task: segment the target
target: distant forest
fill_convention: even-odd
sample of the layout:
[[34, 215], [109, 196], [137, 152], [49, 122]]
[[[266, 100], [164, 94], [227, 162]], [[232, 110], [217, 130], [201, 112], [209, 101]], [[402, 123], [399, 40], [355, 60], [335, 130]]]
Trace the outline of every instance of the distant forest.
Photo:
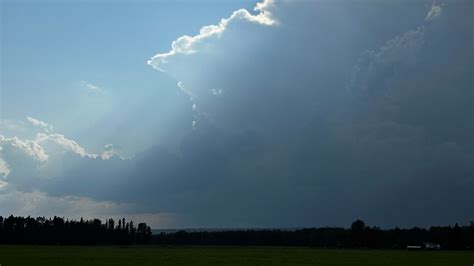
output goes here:
[[279, 230], [254, 230], [210, 231], [192, 232], [180, 231], [173, 233], [162, 233], [152, 236], [151, 243], [165, 245], [267, 245], [290, 246], [308, 246], [324, 248], [363, 248], [386, 249], [405, 249], [409, 246], [419, 246], [424, 249], [427, 243], [439, 245], [440, 249], [474, 250], [474, 222], [467, 226], [458, 225], [441, 227], [434, 226], [427, 229], [421, 228], [403, 229], [397, 228], [388, 230], [367, 226], [361, 219], [353, 222], [351, 228], [311, 228], [291, 231]]
[[349, 229], [332, 227], [303, 229], [290, 231], [286, 230], [240, 230], [188, 232], [182, 231], [152, 235], [151, 228], [144, 223], [139, 223], [136, 228], [132, 221], [127, 222], [124, 218], [117, 221], [110, 219], [105, 220], [104, 224], [100, 219], [84, 220], [68, 220], [58, 217], [50, 218], [40, 217], [36, 218], [11, 216], [4, 218], [0, 216], [0, 244], [38, 244], [61, 245], [121, 245], [144, 244], [167, 245], [266, 245], [289, 246], [307, 246], [325, 248], [364, 248], [387, 249], [404, 249], [408, 246], [418, 246], [422, 248], [428, 243], [439, 245], [441, 249], [474, 250], [474, 221], [470, 225], [460, 226], [456, 224], [452, 226], [433, 226], [428, 229], [415, 227], [410, 229], [402, 229], [398, 228], [386, 230], [368, 226], [361, 220], [354, 221]]
[[119, 245], [140, 244], [145, 244], [149, 243], [152, 235], [150, 227], [143, 223], [139, 223], [136, 228], [133, 221], [127, 222], [124, 218], [117, 221], [111, 219], [107, 219], [104, 224], [100, 219], [85, 220], [81, 218], [79, 221], [73, 220], [65, 220], [64, 218], [56, 217], [47, 219], [44, 217], [33, 218], [29, 217], [20, 217], [10, 216], [6, 218], [0, 216], [0, 244], [39, 244], [62, 245], [104, 245], [115, 244]]

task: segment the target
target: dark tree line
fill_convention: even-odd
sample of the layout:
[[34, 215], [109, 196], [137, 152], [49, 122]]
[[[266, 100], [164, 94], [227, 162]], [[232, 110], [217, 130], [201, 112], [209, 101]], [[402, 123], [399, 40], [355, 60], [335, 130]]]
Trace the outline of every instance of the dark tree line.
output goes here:
[[60, 217], [49, 218], [41, 217], [34, 218], [30, 217], [13, 216], [5, 217], [0, 216], [0, 244], [27, 244], [82, 245], [117, 244], [121, 245], [134, 244], [147, 244], [151, 238], [151, 228], [144, 223], [140, 223], [136, 227], [132, 221], [128, 222], [123, 218], [116, 221], [112, 219], [107, 219], [104, 224], [100, 219], [86, 220], [81, 218], [79, 221], [73, 220], [66, 220]]
[[325, 248], [359, 248], [392, 249], [405, 249], [409, 245], [418, 245], [423, 246], [423, 243], [432, 243], [439, 244], [442, 249], [474, 249], [474, 225], [473, 221], [469, 226], [458, 226], [460, 225], [442, 227], [434, 226], [428, 229], [421, 228], [403, 229], [398, 228], [387, 230], [383, 230], [377, 227], [367, 227], [363, 221], [357, 220], [352, 225], [350, 229], [340, 228], [315, 228], [290, 231], [280, 230], [245, 230], [219, 231], [211, 232], [207, 231], [197, 232], [191, 232], [181, 231], [174, 233], [162, 233], [158, 235], [153, 235], [151, 242], [153, 244], [170, 245], [181, 244], [190, 245], [270, 245], [293, 246], [311, 246]]
[[108, 218], [104, 223], [100, 219], [86, 220], [67, 220], [57, 217], [47, 219], [43, 217], [20, 217], [10, 216], [6, 218], [0, 216], [0, 244], [41, 244], [64, 245], [98, 245], [115, 244], [119, 245], [140, 244], [181, 245], [269, 245], [292, 246], [310, 246], [326, 248], [370, 248], [403, 249], [410, 245], [423, 245], [423, 243], [432, 243], [439, 244], [442, 249], [465, 249], [474, 250], [474, 222], [465, 226], [433, 226], [428, 229], [415, 227], [410, 229], [402, 229], [398, 228], [386, 230], [368, 226], [361, 220], [355, 221], [349, 229], [343, 228], [314, 228], [295, 230], [239, 230], [190, 232], [182, 231], [152, 235], [151, 228], [144, 223], [140, 223], [136, 227], [132, 221], [128, 222], [123, 218], [116, 221]]

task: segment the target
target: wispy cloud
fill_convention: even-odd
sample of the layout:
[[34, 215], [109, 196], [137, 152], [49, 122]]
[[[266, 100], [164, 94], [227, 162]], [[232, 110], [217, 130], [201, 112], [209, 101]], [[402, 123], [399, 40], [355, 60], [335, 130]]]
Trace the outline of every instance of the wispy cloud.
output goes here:
[[217, 96], [221, 96], [223, 91], [223, 90], [219, 88], [215, 88], [210, 90], [211, 94]]
[[442, 7], [439, 5], [437, 5], [433, 4], [431, 8], [427, 14], [426, 18], [424, 19], [427, 21], [431, 21], [436, 19], [440, 17], [442, 13]]
[[120, 155], [120, 153], [118, 149], [112, 144], [108, 144], [104, 146], [104, 151], [99, 155], [102, 160], [106, 160], [110, 159], [115, 156], [124, 159], [124, 157]]
[[[2, 148], [0, 145], [0, 175], [3, 175], [3, 177], [7, 177], [9, 175], [10, 171], [8, 164], [4, 161], [2, 157], [1, 156]], [[0, 186], [1, 188], [1, 184]]]
[[1, 189], [5, 188], [8, 184], [9, 183], [3, 180], [0, 180], [0, 189]]
[[88, 93], [93, 94], [100, 94], [104, 92], [104, 90], [100, 87], [98, 86], [93, 84], [86, 81], [81, 81], [81, 85]]
[[48, 132], [53, 131], [53, 126], [45, 122], [28, 116], [27, 118], [28, 122], [34, 126], [41, 128], [46, 131]]

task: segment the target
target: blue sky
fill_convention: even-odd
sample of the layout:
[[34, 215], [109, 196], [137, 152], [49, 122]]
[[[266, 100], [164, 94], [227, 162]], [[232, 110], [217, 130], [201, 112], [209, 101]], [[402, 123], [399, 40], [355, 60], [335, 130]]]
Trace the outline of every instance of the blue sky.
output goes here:
[[[57, 130], [80, 141], [90, 148], [99, 149], [110, 141], [105, 139], [121, 125], [112, 122], [109, 128], [99, 128], [102, 134], [89, 134], [88, 130], [104, 120], [115, 120], [120, 113], [125, 116], [133, 110], [122, 110], [126, 108], [135, 109], [152, 94], [155, 106], [166, 106], [170, 110], [174, 104], [171, 94], [175, 93], [177, 81], [162, 73], [155, 71], [146, 64], [149, 57], [157, 51], [168, 50], [171, 42], [184, 33], [195, 34], [202, 25], [211, 24], [236, 9], [254, 5], [249, 1], [205, 1], [201, 3], [193, 3], [188, 1], [123, 2], [100, 1], [88, 2], [64, 1], [2, 1], [2, 110], [4, 119], [22, 120], [27, 116], [39, 117], [55, 125]], [[162, 120], [166, 124], [157, 123], [141, 129], [160, 134], [158, 127], [167, 127], [167, 123], [174, 123], [168, 118], [170, 111], [154, 113], [157, 120]], [[87, 91], [87, 83], [97, 87], [106, 95], [91, 95]], [[145, 148], [144, 144], [135, 144], [137, 149], [127, 143], [123, 143], [132, 153]], [[124, 124], [127, 117], [121, 117]], [[122, 102], [128, 102], [124, 107]]]
[[288, 0], [242, 1], [72, 1], [2, 1], [1, 25], [0, 215], [59, 215], [69, 217], [126, 217], [150, 223], [154, 228], [210, 227], [251, 227], [348, 226], [356, 218], [381, 227], [442, 225], [469, 222], [474, 212], [474, 99], [473, 2], [468, 0], [448, 1], [294, 1]]

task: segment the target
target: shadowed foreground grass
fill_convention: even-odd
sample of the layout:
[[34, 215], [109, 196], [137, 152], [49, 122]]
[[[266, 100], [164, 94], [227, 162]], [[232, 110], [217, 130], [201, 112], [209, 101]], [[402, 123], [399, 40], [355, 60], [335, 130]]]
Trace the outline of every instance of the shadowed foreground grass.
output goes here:
[[474, 266], [474, 252], [452, 251], [406, 251], [372, 250], [326, 250], [303, 247], [244, 247], [174, 246], [170, 247], [150, 246], [134, 246], [130, 247], [104, 246], [95, 247], [91, 246], [0, 246], [0, 266], [21, 265], [44, 266], [67, 265], [131, 265], [135, 266], [146, 265], [325, 265], [344, 265], [365, 266], [376, 265], [393, 266], [397, 265], [404, 266], [435, 266], [439, 265], [462, 266]]

